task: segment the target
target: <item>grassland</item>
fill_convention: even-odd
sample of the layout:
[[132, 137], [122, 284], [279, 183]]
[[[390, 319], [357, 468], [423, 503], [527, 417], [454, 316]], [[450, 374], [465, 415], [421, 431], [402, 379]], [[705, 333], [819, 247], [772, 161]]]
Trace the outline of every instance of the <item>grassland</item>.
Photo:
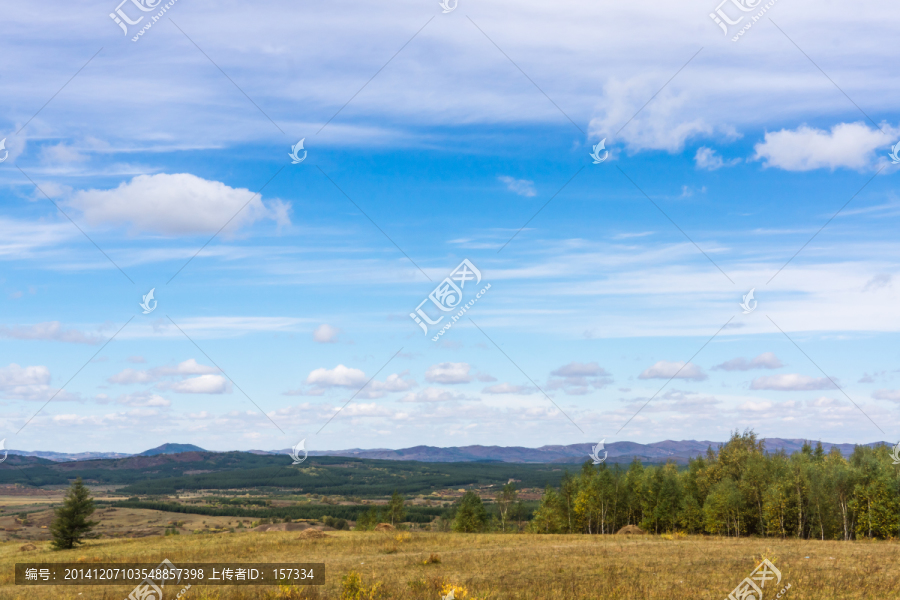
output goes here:
[[[784, 598], [795, 600], [884, 599], [900, 598], [900, 544], [893, 542], [845, 542], [697, 537], [488, 534], [396, 532], [329, 532], [326, 539], [302, 539], [297, 532], [244, 532], [203, 535], [94, 540], [74, 551], [50, 552], [48, 542], [34, 542], [35, 550], [21, 551], [22, 542], [0, 542], [0, 597], [4, 600], [123, 600], [131, 587], [16, 587], [13, 583], [14, 563], [30, 561], [135, 562], [216, 562], [225, 559], [244, 562], [325, 562], [327, 584], [321, 588], [233, 587], [193, 587], [182, 597], [188, 600], [291, 599], [341, 599], [341, 578], [352, 571], [358, 572], [366, 589], [378, 583], [376, 597], [385, 600], [439, 600], [444, 584], [463, 586], [471, 598], [498, 600], [675, 600], [696, 599], [723, 600], [764, 556], [770, 558], [783, 573], [782, 585], [792, 585]], [[764, 598], [770, 600], [779, 591], [768, 585]], [[179, 590], [168, 590], [167, 600]]]

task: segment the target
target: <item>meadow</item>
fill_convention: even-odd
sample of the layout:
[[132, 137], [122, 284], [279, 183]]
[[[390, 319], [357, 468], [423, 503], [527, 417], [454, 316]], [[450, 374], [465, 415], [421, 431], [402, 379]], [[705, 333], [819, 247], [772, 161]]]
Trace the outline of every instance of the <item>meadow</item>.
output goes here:
[[[4, 600], [123, 600], [134, 586], [71, 586], [27, 587], [13, 585], [14, 563], [27, 561], [136, 562], [217, 562], [225, 558], [242, 562], [325, 562], [327, 585], [315, 587], [260, 587], [194, 586], [181, 597], [190, 600], [293, 599], [338, 600], [439, 600], [449, 585], [457, 586], [456, 600], [490, 599], [495, 600], [671, 600], [696, 599], [723, 600], [756, 566], [763, 557], [769, 558], [784, 575], [780, 587], [766, 586], [764, 598], [768, 600], [789, 583], [791, 588], [781, 597], [795, 600], [878, 599], [900, 598], [900, 544], [894, 541], [828, 541], [672, 535], [601, 535], [469, 534], [426, 532], [327, 532], [322, 539], [305, 539], [296, 532], [252, 532], [94, 540], [75, 550], [50, 552], [48, 542], [30, 542], [36, 549], [23, 551], [21, 541], [0, 543], [0, 597]], [[180, 588], [169, 588], [164, 600], [173, 599]], [[352, 572], [360, 577], [354, 586]]]

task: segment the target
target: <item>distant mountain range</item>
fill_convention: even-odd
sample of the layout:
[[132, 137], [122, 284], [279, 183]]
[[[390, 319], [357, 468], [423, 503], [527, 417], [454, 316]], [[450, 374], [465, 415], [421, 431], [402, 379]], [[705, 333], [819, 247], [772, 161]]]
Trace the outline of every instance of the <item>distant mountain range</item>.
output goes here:
[[[436, 447], [420, 446], [397, 450], [387, 449], [356, 449], [325, 451], [309, 451], [309, 456], [329, 456], [428, 462], [493, 462], [550, 464], [555, 463], [579, 464], [586, 460], [594, 444], [583, 443], [568, 445], [553, 445], [536, 448], [491, 446]], [[649, 444], [641, 444], [633, 442], [612, 442], [605, 445], [605, 450], [608, 454], [607, 461], [613, 463], [631, 462], [635, 457], [644, 462], [663, 462], [670, 460], [684, 464], [691, 458], [705, 454], [708, 448], [717, 449], [721, 442], [687, 440], [681, 441], [667, 440]], [[79, 461], [95, 459], [115, 459], [133, 456], [151, 456], [189, 452], [208, 452], [196, 445], [168, 443], [135, 455], [107, 452], [86, 452], [74, 454], [54, 452], [9, 450], [9, 454], [38, 457], [57, 462]], [[789, 454], [800, 450], [806, 439], [765, 438], [765, 446], [768, 452], [783, 450]], [[826, 453], [834, 446], [845, 456], [850, 455], [857, 444], [836, 444], [822, 442]], [[249, 450], [254, 454], [269, 455], [290, 454], [290, 449], [275, 451]], [[892, 445], [887, 442], [873, 442], [865, 446]]]

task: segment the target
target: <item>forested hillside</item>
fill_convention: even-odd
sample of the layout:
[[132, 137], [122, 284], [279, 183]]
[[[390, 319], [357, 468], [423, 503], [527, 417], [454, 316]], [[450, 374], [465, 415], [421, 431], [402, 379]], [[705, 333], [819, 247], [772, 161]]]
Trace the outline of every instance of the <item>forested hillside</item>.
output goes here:
[[627, 524], [635, 524], [650, 532], [680, 531], [738, 536], [748, 535], [831, 539], [887, 538], [900, 536], [900, 465], [894, 465], [889, 446], [859, 447], [846, 459], [835, 449], [826, 454], [819, 443], [815, 448], [808, 444], [790, 456], [783, 452], [767, 454], [764, 444], [753, 432], [736, 433], [716, 452], [709, 450], [705, 456], [691, 461], [687, 469], [681, 470], [673, 464], [649, 468], [636, 461], [627, 467], [585, 464], [579, 474], [565, 477], [558, 489], [548, 486], [530, 527], [535, 532], [610, 533]]

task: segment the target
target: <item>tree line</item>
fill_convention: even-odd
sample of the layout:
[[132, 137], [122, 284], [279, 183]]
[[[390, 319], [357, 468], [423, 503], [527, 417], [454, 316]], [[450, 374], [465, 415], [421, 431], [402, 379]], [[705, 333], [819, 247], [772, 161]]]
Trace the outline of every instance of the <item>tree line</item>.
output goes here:
[[636, 525], [652, 533], [680, 531], [731, 536], [767, 536], [840, 540], [900, 537], [900, 473], [887, 446], [857, 446], [848, 459], [835, 448], [826, 454], [820, 442], [814, 446], [807, 442], [800, 451], [788, 456], [784, 451], [769, 453], [753, 431], [743, 433], [735, 432], [727, 443], [689, 462], [687, 469], [671, 464], [644, 467], [636, 458], [627, 469], [585, 463], [578, 475], [565, 474], [558, 489], [548, 485], [527, 529], [537, 533], [613, 533], [625, 525]]

